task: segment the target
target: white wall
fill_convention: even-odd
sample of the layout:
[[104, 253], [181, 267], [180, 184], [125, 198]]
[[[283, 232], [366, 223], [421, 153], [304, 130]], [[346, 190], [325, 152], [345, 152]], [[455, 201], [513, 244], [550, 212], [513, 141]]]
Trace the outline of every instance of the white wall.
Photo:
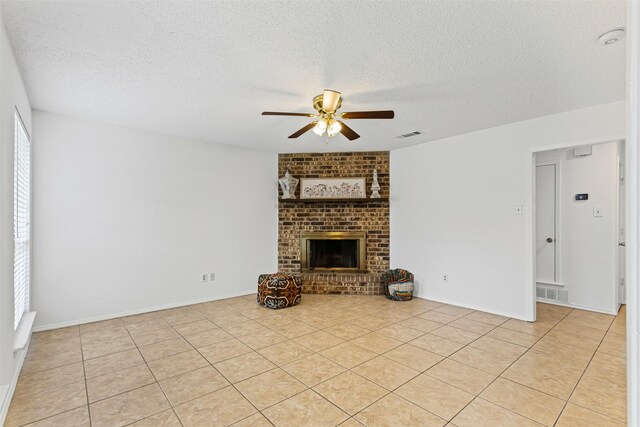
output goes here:
[[[615, 313], [618, 309], [616, 288], [618, 239], [618, 142], [592, 146], [592, 155], [585, 157], [575, 157], [572, 149], [561, 149], [537, 153], [536, 158], [538, 162], [557, 161], [559, 169], [558, 177], [560, 184], [559, 199], [560, 219], [558, 241], [560, 258], [559, 281], [569, 293], [569, 303], [580, 308], [593, 309]], [[575, 195], [579, 193], [589, 193], [589, 199], [585, 201], [575, 201]], [[603, 209], [603, 217], [594, 217], [593, 210], [596, 206]]]
[[[275, 271], [277, 256], [277, 197], [276, 193], [277, 157], [275, 153], [247, 150], [34, 111], [33, 120], [33, 305], [38, 312], [37, 325], [41, 328], [207, 299], [213, 299], [255, 291], [258, 273]], [[215, 272], [217, 280], [204, 284], [199, 280], [202, 272]]]
[[[391, 265], [406, 268], [416, 274], [417, 296], [470, 307], [528, 320], [534, 320], [532, 215], [533, 189], [533, 150], [549, 149], [586, 140], [614, 140], [624, 135], [625, 115], [625, 102], [617, 102], [511, 124], [397, 150], [391, 152]], [[514, 215], [514, 205], [524, 205], [523, 216]], [[449, 275], [448, 283], [441, 280], [444, 273]]]
[[0, 17], [0, 177], [0, 364], [0, 424], [2, 424], [5, 416], [8, 402], [11, 397], [12, 387], [24, 356], [24, 351], [13, 352], [14, 329], [13, 290], [13, 161], [14, 139], [14, 114], [17, 108], [28, 131], [31, 132], [31, 108], [8, 38], [1, 16]]

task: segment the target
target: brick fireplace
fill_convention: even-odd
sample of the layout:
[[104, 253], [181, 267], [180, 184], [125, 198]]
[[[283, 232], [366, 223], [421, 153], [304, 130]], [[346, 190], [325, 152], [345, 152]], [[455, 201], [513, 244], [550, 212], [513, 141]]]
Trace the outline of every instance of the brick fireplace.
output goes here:
[[[279, 200], [278, 251], [278, 270], [303, 275], [303, 293], [355, 294], [381, 294], [380, 274], [389, 267], [389, 152], [318, 153], [288, 153], [279, 155], [278, 177], [283, 176], [288, 166], [295, 178], [354, 177], [365, 177], [367, 193], [369, 198], [373, 169], [377, 168], [381, 199], [361, 201], [303, 201], [299, 199], [299, 187], [296, 193], [297, 200]], [[319, 236], [328, 234], [361, 235], [364, 255], [361, 265], [355, 268], [338, 264], [336, 268], [325, 268], [328, 264], [310, 269], [307, 264], [302, 272], [303, 253], [309, 244], [304, 239], [314, 235]], [[321, 249], [337, 251], [332, 243], [326, 243]], [[350, 246], [346, 245], [339, 251], [347, 251]]]

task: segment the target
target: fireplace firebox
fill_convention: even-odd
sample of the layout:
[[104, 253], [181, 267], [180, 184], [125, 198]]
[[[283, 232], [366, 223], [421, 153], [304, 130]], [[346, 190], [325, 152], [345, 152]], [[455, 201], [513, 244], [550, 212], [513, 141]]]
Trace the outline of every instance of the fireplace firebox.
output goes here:
[[367, 235], [363, 232], [315, 232], [313, 233], [303, 233], [300, 240], [301, 248], [301, 272], [312, 272], [316, 271], [321, 272], [331, 271], [342, 272], [364, 272], [366, 265], [365, 240]]

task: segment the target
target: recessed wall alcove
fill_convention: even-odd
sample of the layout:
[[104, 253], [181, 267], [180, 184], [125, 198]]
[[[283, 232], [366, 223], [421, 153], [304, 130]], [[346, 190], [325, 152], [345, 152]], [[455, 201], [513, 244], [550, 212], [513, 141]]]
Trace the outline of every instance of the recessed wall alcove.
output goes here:
[[[389, 268], [389, 192], [390, 188], [389, 167], [389, 151], [376, 152], [314, 153], [288, 153], [279, 155], [278, 177], [283, 176], [288, 167], [295, 178], [344, 177], [366, 177], [367, 197], [370, 197], [373, 170], [377, 168], [381, 199], [362, 200], [318, 201], [311, 203], [303, 203], [280, 200], [278, 211], [278, 271], [303, 275], [303, 293], [355, 294], [381, 294], [380, 274]], [[301, 238], [315, 233], [355, 233], [364, 235], [364, 260], [358, 268], [329, 270], [321, 268], [311, 272], [307, 267], [302, 272], [302, 261]], [[296, 192], [296, 200], [299, 200], [299, 187]]]

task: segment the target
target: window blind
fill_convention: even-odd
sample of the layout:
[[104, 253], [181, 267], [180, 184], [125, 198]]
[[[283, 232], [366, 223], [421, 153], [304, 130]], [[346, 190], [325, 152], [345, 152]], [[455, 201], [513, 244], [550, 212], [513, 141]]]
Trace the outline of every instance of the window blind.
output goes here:
[[30, 260], [30, 143], [28, 134], [18, 112], [16, 110], [14, 125], [14, 329], [17, 329], [23, 314], [29, 309]]

